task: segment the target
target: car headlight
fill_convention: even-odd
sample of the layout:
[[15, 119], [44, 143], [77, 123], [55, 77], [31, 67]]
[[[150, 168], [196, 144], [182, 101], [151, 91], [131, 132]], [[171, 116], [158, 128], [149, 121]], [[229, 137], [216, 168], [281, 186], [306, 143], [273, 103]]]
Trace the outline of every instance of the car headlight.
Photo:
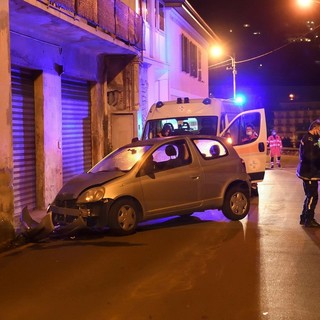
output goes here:
[[78, 203], [82, 203], [95, 202], [99, 201], [104, 198], [105, 191], [104, 187], [95, 187], [97, 188], [92, 188], [87, 190], [80, 195], [77, 201]]

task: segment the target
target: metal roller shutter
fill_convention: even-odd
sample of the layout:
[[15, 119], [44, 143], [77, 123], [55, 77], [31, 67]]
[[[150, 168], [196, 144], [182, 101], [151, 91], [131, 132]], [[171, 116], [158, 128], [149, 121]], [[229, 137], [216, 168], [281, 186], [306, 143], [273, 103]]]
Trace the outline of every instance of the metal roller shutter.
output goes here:
[[19, 216], [24, 206], [28, 206], [29, 210], [36, 209], [36, 164], [35, 141], [35, 119], [34, 96], [34, 78], [30, 70], [14, 68], [11, 73], [12, 79], [12, 119], [13, 141], [13, 178], [14, 200], [14, 216]]
[[88, 81], [84, 81], [67, 78], [62, 78], [62, 147], [63, 169], [63, 184], [76, 175], [84, 172], [91, 168], [92, 162], [91, 137], [91, 124], [90, 101], [90, 93]]

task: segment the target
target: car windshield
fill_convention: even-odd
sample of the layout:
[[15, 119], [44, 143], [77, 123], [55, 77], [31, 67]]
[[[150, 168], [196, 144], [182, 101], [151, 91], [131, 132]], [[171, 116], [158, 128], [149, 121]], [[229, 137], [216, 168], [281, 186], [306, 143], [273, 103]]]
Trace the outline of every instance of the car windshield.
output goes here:
[[114, 171], [130, 171], [133, 167], [150, 148], [150, 144], [145, 146], [129, 147], [123, 147], [113, 152], [103, 159], [89, 171], [92, 173], [102, 172], [109, 171], [107, 172]]
[[171, 118], [152, 120], [147, 121], [143, 135], [142, 140], [145, 140], [157, 137], [178, 135], [187, 134], [197, 135], [201, 134], [210, 135], [217, 135], [218, 117], [216, 116], [196, 116], [194, 117], [187, 117]]

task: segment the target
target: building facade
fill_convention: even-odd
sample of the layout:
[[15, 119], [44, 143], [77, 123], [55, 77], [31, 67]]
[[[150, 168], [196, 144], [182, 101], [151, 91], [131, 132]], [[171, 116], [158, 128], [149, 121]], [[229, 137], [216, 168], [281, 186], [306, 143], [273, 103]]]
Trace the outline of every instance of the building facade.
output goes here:
[[138, 117], [138, 136], [140, 137], [142, 133], [143, 124], [151, 105], [160, 100], [174, 100], [179, 97], [199, 98], [208, 97], [209, 93], [208, 64], [210, 46], [214, 44], [217, 38], [214, 33], [186, 0], [141, 0], [136, 3], [143, 18], [144, 24], [144, 47], [141, 67], [140, 71], [141, 75], [140, 80], [140, 99]]
[[310, 124], [315, 120], [320, 118], [320, 102], [297, 102], [291, 101], [293, 102], [286, 102], [280, 103], [278, 108], [275, 109], [273, 113], [274, 115], [273, 124], [274, 122], [274, 128], [277, 132], [284, 142], [284, 145], [288, 147], [298, 147], [300, 141], [303, 136], [308, 130]]
[[172, 99], [179, 96], [204, 97], [208, 96], [208, 49], [214, 39], [214, 34], [186, 1], [132, 0], [2, 0], [0, 4], [1, 23], [0, 38], [0, 90], [1, 94], [0, 125], [1, 138], [0, 143], [0, 243], [9, 242], [21, 228], [19, 217], [23, 208], [27, 206], [30, 211], [45, 209], [65, 182], [75, 175], [87, 170], [113, 149], [140, 135], [150, 105], [155, 101]]

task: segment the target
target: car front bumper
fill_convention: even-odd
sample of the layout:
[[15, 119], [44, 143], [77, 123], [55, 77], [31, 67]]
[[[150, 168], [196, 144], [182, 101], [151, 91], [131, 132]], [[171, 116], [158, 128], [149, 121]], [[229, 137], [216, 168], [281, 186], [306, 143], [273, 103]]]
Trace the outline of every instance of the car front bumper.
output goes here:
[[98, 203], [88, 203], [88, 204], [70, 208], [71, 207], [62, 207], [54, 204], [49, 206], [48, 210], [52, 215], [52, 220], [54, 225], [63, 225], [71, 223], [77, 219], [81, 217], [86, 223], [88, 227], [99, 225], [106, 225], [106, 219], [108, 210], [110, 203], [96, 202]]

